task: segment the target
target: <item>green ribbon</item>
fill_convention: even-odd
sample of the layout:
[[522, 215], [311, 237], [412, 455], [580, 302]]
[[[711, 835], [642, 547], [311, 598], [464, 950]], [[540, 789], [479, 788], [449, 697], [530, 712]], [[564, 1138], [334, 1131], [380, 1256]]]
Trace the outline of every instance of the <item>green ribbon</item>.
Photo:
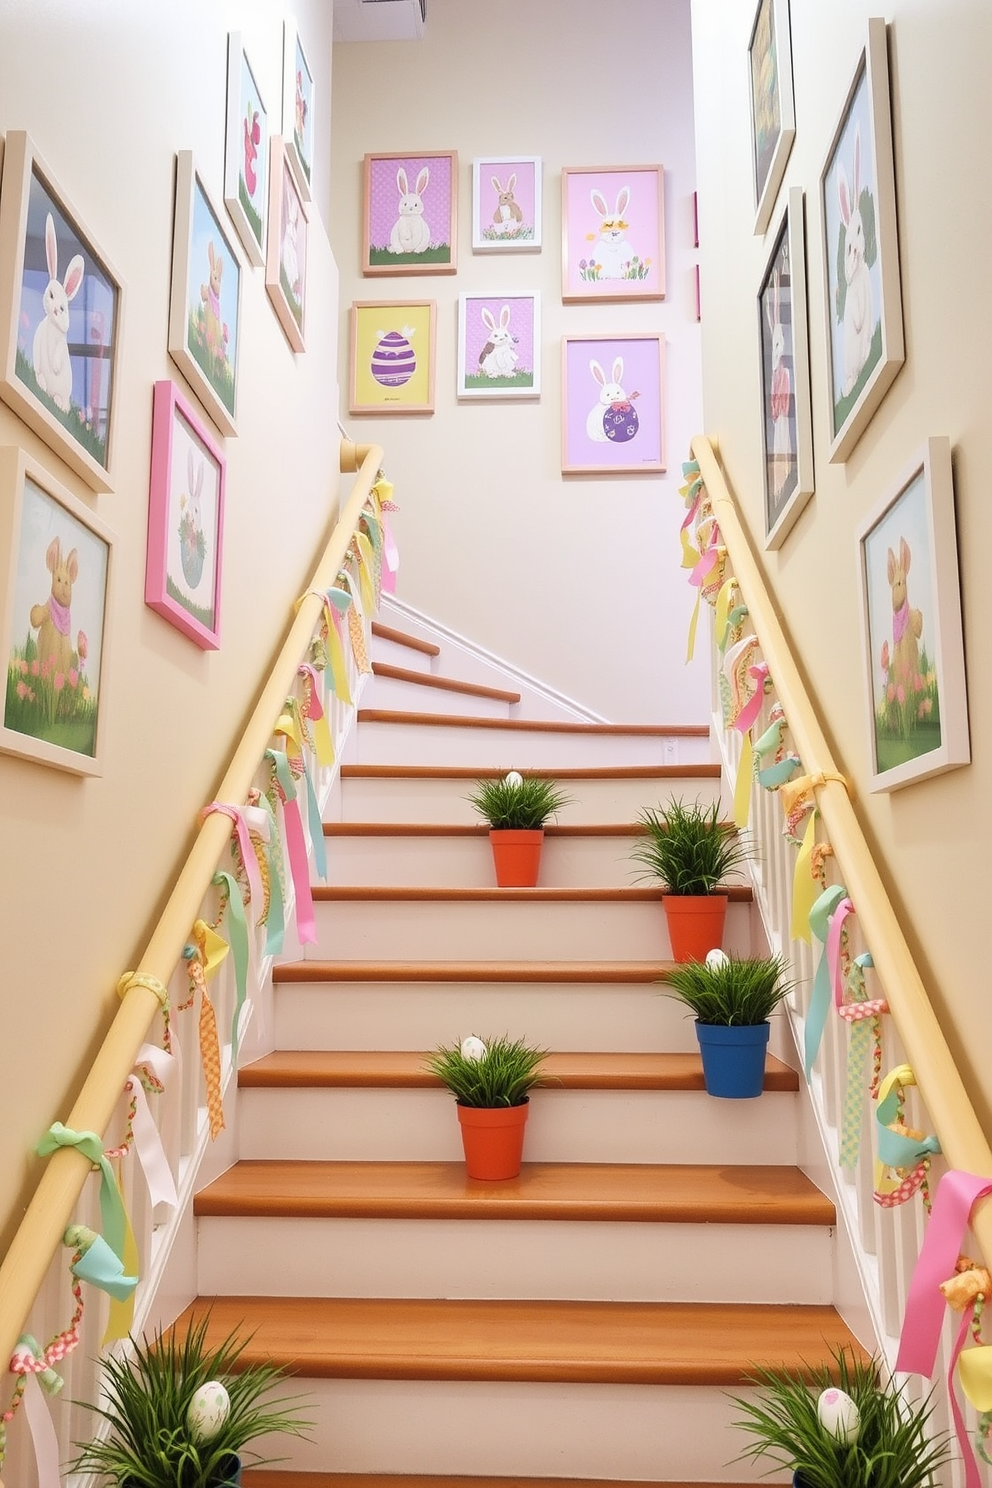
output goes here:
[[83, 1226], [72, 1226], [65, 1232], [64, 1243], [82, 1252], [78, 1259], [70, 1267], [72, 1274], [105, 1292], [119, 1302], [127, 1301], [137, 1286], [138, 1277], [125, 1276], [123, 1264], [104, 1239], [97, 1233]]
[[77, 1148], [101, 1173], [100, 1202], [103, 1233], [105, 1240], [119, 1260], [123, 1260], [126, 1225], [126, 1217], [120, 1191], [111, 1165], [104, 1153], [101, 1138], [94, 1132], [77, 1132], [56, 1121], [40, 1140], [36, 1149], [39, 1155], [48, 1156], [60, 1148], [68, 1147]]
[[303, 777], [306, 788], [309, 832], [316, 870], [320, 878], [326, 882], [327, 876], [327, 867], [326, 850], [321, 813], [309, 771], [304, 758], [303, 765]]
[[382, 544], [382, 528], [378, 516], [367, 509], [363, 514], [361, 521], [365, 526], [374, 549], [378, 551]]
[[900, 1087], [895, 1083], [888, 1094], [876, 1107], [878, 1161], [885, 1167], [897, 1169], [913, 1169], [928, 1155], [941, 1153], [941, 1148], [938, 1139], [933, 1135], [918, 1139], [891, 1130], [888, 1124], [899, 1119], [899, 1105]]
[[790, 780], [801, 767], [801, 762], [798, 756], [791, 754], [783, 757], [783, 759], [770, 766], [764, 767], [758, 771], [758, 781], [766, 790], [775, 790]]
[[[233, 1068], [237, 1067], [238, 1041], [240, 1014], [247, 995], [247, 977], [249, 957], [248, 929], [243, 899], [239, 885], [233, 875], [219, 870], [213, 877], [213, 884], [226, 888], [229, 936], [235, 968], [236, 998], [232, 1021], [231, 1043]], [[272, 901], [270, 872], [270, 914]]]
[[851, 1023], [847, 1067], [847, 1077], [843, 1111], [842, 1137], [840, 1151], [840, 1167], [851, 1170], [857, 1166], [860, 1149], [862, 1106], [862, 1094], [868, 1057], [872, 1042], [873, 1019], [865, 1018]]
[[831, 998], [830, 976], [825, 946], [831, 916], [848, 891], [841, 885], [831, 885], [814, 902], [809, 918], [810, 930], [824, 944], [814, 977], [810, 1001], [804, 1028], [804, 1062], [806, 1078], [809, 1080], [828, 1016]]
[[268, 955], [278, 955], [282, 952], [285, 930], [285, 902], [283, 856], [274, 803], [268, 792], [260, 797], [259, 804], [263, 806], [269, 818], [269, 841], [265, 844], [266, 860], [269, 866], [270, 882], [270, 895], [269, 910], [266, 921], [266, 940], [263, 954]]

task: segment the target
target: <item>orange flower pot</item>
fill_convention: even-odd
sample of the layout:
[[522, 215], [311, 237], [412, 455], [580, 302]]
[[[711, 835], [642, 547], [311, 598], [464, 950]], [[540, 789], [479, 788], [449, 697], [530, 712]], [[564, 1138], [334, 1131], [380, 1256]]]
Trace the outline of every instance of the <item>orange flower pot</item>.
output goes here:
[[722, 948], [722, 944], [728, 899], [727, 894], [712, 894], [701, 896], [662, 895], [662, 900], [666, 917], [673, 958], [678, 962], [703, 961], [711, 949]]
[[521, 1105], [486, 1109], [456, 1104], [468, 1176], [475, 1179], [502, 1180], [518, 1177], [521, 1166], [525, 1125], [529, 1111], [529, 1104], [526, 1099]]
[[530, 830], [512, 830], [502, 829], [490, 831], [497, 885], [501, 887], [535, 887], [538, 880], [544, 833], [542, 829]]

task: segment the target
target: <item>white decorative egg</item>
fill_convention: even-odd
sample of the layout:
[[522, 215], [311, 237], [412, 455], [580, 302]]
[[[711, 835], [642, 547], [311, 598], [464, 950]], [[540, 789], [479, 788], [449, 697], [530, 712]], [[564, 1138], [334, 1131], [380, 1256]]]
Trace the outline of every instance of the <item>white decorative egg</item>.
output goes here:
[[729, 958], [723, 950], [718, 948], [714, 948], [709, 951], [706, 956], [705, 961], [706, 966], [712, 970], [729, 964]]
[[858, 1439], [861, 1424], [859, 1410], [853, 1399], [845, 1392], [837, 1388], [829, 1388], [820, 1394], [817, 1403], [817, 1417], [826, 1431], [843, 1443], [852, 1444]]
[[223, 1384], [218, 1381], [211, 1381], [200, 1386], [193, 1395], [187, 1413], [187, 1423], [192, 1439], [197, 1442], [208, 1442], [216, 1436], [228, 1418], [230, 1407], [229, 1395]]
[[505, 783], [510, 787], [519, 788], [523, 783], [523, 777], [518, 771], [511, 771], [505, 777]]
[[486, 1057], [487, 1049], [483, 1041], [476, 1036], [470, 1035], [462, 1040], [460, 1048], [462, 1057], [467, 1061], [478, 1062]]

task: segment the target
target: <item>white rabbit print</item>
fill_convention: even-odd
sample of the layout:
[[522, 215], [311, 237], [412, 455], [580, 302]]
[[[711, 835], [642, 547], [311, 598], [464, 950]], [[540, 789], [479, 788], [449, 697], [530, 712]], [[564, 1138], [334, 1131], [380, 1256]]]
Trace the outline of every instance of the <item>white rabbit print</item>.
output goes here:
[[600, 190], [592, 188], [590, 195], [591, 205], [600, 218], [598, 234], [588, 234], [589, 239], [596, 237], [593, 269], [598, 270], [593, 277], [607, 280], [619, 280], [631, 276], [632, 265], [635, 257], [634, 250], [627, 238], [629, 224], [625, 216], [631, 197], [631, 189], [625, 185], [619, 190], [612, 210]]
[[287, 169], [285, 173], [283, 205], [283, 224], [281, 258], [281, 269], [293, 298], [299, 304], [303, 297], [303, 272], [301, 262], [301, 207]]
[[624, 359], [618, 355], [613, 361], [609, 379], [597, 359], [590, 359], [589, 368], [593, 378], [600, 388], [598, 399], [589, 411], [586, 420], [586, 435], [595, 443], [628, 442], [636, 436], [639, 420], [631, 404], [639, 395], [636, 391], [628, 396], [623, 387]]
[[[861, 134], [859, 126], [855, 131], [853, 157], [853, 186], [849, 182], [843, 161], [837, 163], [837, 187], [843, 249], [843, 282], [838, 281], [837, 305], [838, 319], [843, 327], [843, 372], [842, 395], [846, 397], [852, 392], [870, 357], [875, 323], [870, 267], [875, 257], [874, 232], [869, 243], [862, 205], [861, 160]], [[873, 212], [872, 195], [866, 190], [864, 206]]]
[[35, 330], [32, 348], [33, 369], [39, 388], [50, 397], [62, 412], [68, 412], [72, 393], [72, 370], [68, 342], [69, 320], [69, 304], [79, 291], [84, 279], [84, 262], [81, 254], [75, 254], [69, 261], [62, 281], [58, 276], [58, 245], [54, 219], [50, 211], [45, 218], [45, 248], [49, 280], [42, 299], [44, 317]]
[[771, 494], [775, 500], [780, 496], [787, 482], [793, 462], [792, 419], [792, 380], [786, 352], [786, 341], [782, 310], [782, 287], [780, 271], [775, 268], [765, 302], [765, 308], [770, 338], [770, 380], [768, 386], [768, 413], [772, 427], [772, 439], [770, 473]]
[[422, 254], [431, 246], [431, 229], [425, 214], [424, 194], [430, 182], [430, 170], [426, 165], [419, 171], [414, 190], [410, 189], [406, 168], [400, 166], [396, 174], [396, 183], [399, 194], [397, 217], [391, 230], [389, 241], [389, 251], [394, 254]]
[[510, 331], [511, 310], [508, 303], [501, 307], [498, 324], [488, 307], [481, 307], [481, 318], [489, 336], [479, 355], [479, 366], [488, 378], [512, 377], [519, 358], [516, 348], [517, 338]]

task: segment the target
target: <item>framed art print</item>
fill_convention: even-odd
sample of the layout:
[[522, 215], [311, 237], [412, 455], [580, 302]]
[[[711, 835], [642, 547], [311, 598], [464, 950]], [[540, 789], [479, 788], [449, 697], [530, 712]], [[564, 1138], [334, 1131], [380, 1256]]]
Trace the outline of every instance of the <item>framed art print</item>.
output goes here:
[[123, 284], [23, 131], [11, 131], [6, 134], [0, 202], [0, 316], [3, 328], [0, 396], [95, 492], [111, 491], [113, 437], [118, 386], [123, 302]]
[[362, 302], [352, 304], [349, 382], [349, 407], [353, 414], [434, 413], [436, 302], [432, 300]]
[[268, 248], [265, 273], [266, 289], [286, 337], [295, 352], [305, 351], [305, 323], [308, 247], [308, 211], [300, 193], [297, 180], [289, 164], [289, 153], [282, 138], [274, 137], [271, 143]]
[[283, 30], [283, 104], [282, 133], [286, 142], [287, 154], [303, 200], [309, 202], [312, 198], [313, 153], [315, 136], [314, 115], [314, 82], [311, 70], [294, 22], [286, 20]]
[[464, 398], [538, 397], [540, 393], [540, 300], [538, 294], [499, 296], [467, 294], [459, 296], [457, 397]]
[[146, 556], [145, 603], [203, 649], [218, 649], [220, 639], [221, 587], [226, 460], [222, 448], [172, 381], [164, 380], [154, 384], [150, 497]]
[[240, 344], [241, 267], [232, 239], [225, 230], [189, 151], [178, 153], [168, 350], [219, 429], [226, 434], [236, 434], [238, 363]]
[[644, 301], [665, 298], [664, 199], [664, 171], [660, 165], [600, 168], [588, 167], [562, 168], [562, 302], [627, 300]]
[[771, 550], [780, 547], [814, 491], [805, 263], [804, 198], [801, 188], [790, 189], [787, 208], [776, 235], [758, 294], [761, 382], [761, 419], [765, 500], [765, 546]]
[[225, 154], [225, 201], [249, 261], [256, 266], [264, 264], [266, 237], [267, 174], [269, 147], [268, 115], [239, 33], [230, 33], [228, 38], [227, 115]]
[[9, 446], [0, 450], [0, 571], [3, 575], [2, 643], [6, 675], [0, 746], [2, 751], [80, 775], [102, 774], [113, 539], [105, 525], [82, 503], [22, 450]]
[[540, 251], [542, 244], [542, 162], [540, 157], [530, 156], [475, 157], [473, 164], [472, 245], [474, 252]]
[[562, 345], [562, 473], [596, 473], [607, 474], [657, 472], [665, 471], [664, 408], [664, 336], [659, 333], [627, 333], [610, 336], [563, 337]]
[[366, 276], [429, 273], [453, 274], [457, 267], [457, 152], [451, 151], [404, 155], [366, 154], [364, 160], [363, 245], [363, 272]]
[[950, 446], [948, 438], [931, 438], [891, 488], [857, 535], [869, 725], [870, 790], [885, 792], [971, 762]]
[[896, 217], [895, 183], [888, 79], [887, 30], [884, 20], [873, 18], [820, 178], [826, 296], [830, 446], [828, 456], [832, 462], [845, 461], [866, 428], [905, 359]]
[[795, 125], [789, 0], [759, 0], [752, 28], [748, 49], [752, 154], [755, 212], [754, 234], [763, 234], [770, 220], [795, 136]]

